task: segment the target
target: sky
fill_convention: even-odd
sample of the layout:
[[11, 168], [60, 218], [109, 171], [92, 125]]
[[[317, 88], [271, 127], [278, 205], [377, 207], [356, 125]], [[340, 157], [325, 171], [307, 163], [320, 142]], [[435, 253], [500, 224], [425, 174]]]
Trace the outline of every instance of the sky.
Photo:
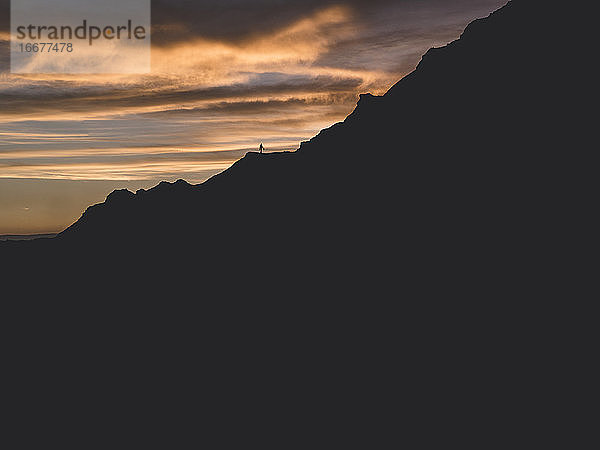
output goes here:
[[[191, 183], [200, 183], [263, 143], [267, 151], [293, 150], [327, 126], [344, 119], [353, 109], [360, 93], [382, 94], [414, 68], [427, 48], [444, 45], [457, 38], [468, 23], [501, 7], [507, 0], [208, 0], [152, 0], [151, 72], [146, 74], [78, 75], [45, 74], [27, 75], [10, 74], [10, 0], [0, 0], [0, 234], [58, 233], [76, 220], [89, 205], [102, 201], [113, 189], [127, 188], [133, 191], [182, 178]], [[376, 156], [384, 163], [385, 155]]]

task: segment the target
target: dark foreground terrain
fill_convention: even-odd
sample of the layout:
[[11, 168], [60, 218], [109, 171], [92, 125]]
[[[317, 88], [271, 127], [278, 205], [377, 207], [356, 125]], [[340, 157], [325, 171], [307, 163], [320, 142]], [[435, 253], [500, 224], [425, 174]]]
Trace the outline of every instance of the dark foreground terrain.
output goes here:
[[[433, 448], [441, 442], [479, 449], [507, 438], [499, 425], [521, 420], [522, 388], [530, 383], [529, 367], [542, 353], [537, 341], [526, 338], [555, 306], [549, 296], [578, 292], [576, 283], [567, 283], [557, 269], [569, 260], [577, 234], [567, 241], [562, 234], [581, 213], [589, 180], [578, 172], [563, 133], [562, 80], [553, 55], [544, 46], [551, 22], [538, 2], [515, 1], [484, 19], [471, 23], [457, 42], [427, 52], [417, 69], [381, 96], [362, 95], [354, 112], [344, 121], [324, 130], [293, 153], [248, 154], [229, 169], [202, 184], [164, 183], [144, 192], [114, 191], [104, 203], [90, 207], [77, 222], [53, 239], [0, 243], [0, 253], [13, 294], [2, 296], [12, 312], [13, 382], [22, 396], [21, 415], [35, 399], [44, 418], [65, 407], [75, 413], [60, 430], [105, 443], [98, 425], [125, 430], [132, 448], [142, 441], [175, 448], [187, 438], [210, 447], [336, 448], [354, 444], [362, 448], [387, 448], [406, 439], [409, 448]], [[545, 382], [531, 383], [529, 397], [535, 397]]]

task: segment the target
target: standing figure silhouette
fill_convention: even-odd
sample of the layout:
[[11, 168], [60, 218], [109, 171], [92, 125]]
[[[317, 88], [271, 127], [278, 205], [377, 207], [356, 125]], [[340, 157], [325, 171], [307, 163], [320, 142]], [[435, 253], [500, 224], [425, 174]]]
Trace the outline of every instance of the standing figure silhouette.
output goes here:
[[264, 149], [263, 145], [261, 142], [259, 149], [260, 153], [262, 154]]

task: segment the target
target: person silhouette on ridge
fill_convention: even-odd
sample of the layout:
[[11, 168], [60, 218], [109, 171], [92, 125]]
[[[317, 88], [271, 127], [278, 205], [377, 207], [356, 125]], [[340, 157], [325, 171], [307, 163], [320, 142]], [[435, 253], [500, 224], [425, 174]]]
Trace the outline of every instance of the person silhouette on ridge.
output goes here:
[[264, 144], [260, 143], [259, 150], [259, 151], [262, 155], [264, 149], [263, 145]]

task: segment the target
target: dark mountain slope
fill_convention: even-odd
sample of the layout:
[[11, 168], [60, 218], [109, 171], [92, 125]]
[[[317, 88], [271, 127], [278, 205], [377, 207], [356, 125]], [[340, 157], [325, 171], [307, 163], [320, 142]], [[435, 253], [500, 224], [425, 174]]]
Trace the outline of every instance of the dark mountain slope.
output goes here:
[[[442, 48], [429, 50], [415, 71], [397, 83], [383, 96], [362, 95], [354, 112], [344, 121], [324, 130], [294, 152], [263, 154], [249, 153], [229, 169], [202, 184], [163, 183], [145, 192], [114, 191], [104, 203], [89, 208], [77, 222], [51, 241], [11, 244], [14, 250], [96, 262], [124, 257], [138, 267], [148, 260], [141, 254], [178, 261], [183, 254], [197, 255], [208, 268], [236, 259], [240, 266], [307, 268], [325, 261], [330, 270], [377, 266], [395, 272], [403, 265], [417, 268], [424, 255], [437, 254], [435, 260], [446, 269], [472, 263], [474, 258], [486, 258], [490, 263], [503, 265], [509, 249], [516, 251], [523, 239], [528, 243], [517, 251], [527, 252], [527, 247], [544, 237], [536, 225], [562, 183], [549, 175], [559, 162], [557, 129], [551, 126], [560, 113], [555, 95], [548, 96], [548, 86], [558, 86], [550, 55], [539, 49], [540, 37], [546, 32], [547, 20], [539, 20], [540, 9], [536, 2], [513, 2], [488, 17], [471, 23], [458, 40]], [[393, 255], [397, 266], [388, 265], [387, 255]]]
[[[8, 419], [36, 416], [20, 434], [21, 441], [33, 434], [57, 441], [72, 435], [77, 444], [110, 440], [110, 446], [132, 446], [187, 447], [187, 442], [231, 449], [256, 443], [265, 448], [396, 447], [435, 448], [453, 445], [469, 448], [529, 446], [548, 433], [547, 413], [562, 392], [561, 352], [575, 352], [563, 336], [572, 318], [563, 301], [578, 295], [578, 282], [566, 276], [579, 257], [568, 252], [590, 244], [579, 242], [581, 204], [593, 205], [579, 155], [563, 142], [565, 112], [556, 99], [571, 85], [549, 68], [555, 63], [539, 46], [547, 25], [538, 2], [515, 1], [488, 18], [473, 23], [456, 43], [429, 52], [416, 70], [381, 97], [362, 95], [355, 111], [343, 122], [321, 132], [295, 152], [261, 155], [249, 153], [229, 169], [197, 187], [181, 181], [138, 192], [116, 191], [102, 204], [90, 207], [80, 220], [54, 240], [1, 244], [0, 253], [26, 280], [2, 273], [3, 287], [11, 286], [16, 294], [2, 295], [9, 326], [3, 362], [6, 390], [18, 395]], [[129, 436], [112, 438], [115, 429]]]

